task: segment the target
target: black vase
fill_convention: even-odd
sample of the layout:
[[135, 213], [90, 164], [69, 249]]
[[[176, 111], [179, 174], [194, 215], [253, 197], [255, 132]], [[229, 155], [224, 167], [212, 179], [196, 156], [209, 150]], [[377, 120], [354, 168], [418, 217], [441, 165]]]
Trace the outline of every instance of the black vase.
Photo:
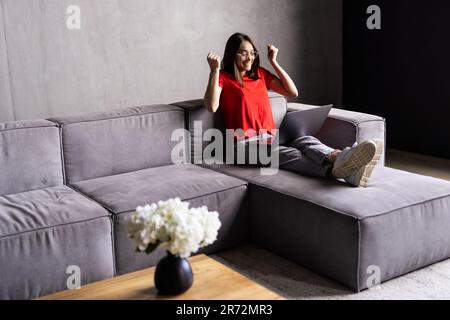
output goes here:
[[167, 251], [167, 255], [159, 261], [156, 267], [154, 278], [155, 286], [159, 293], [165, 295], [174, 295], [183, 293], [191, 287], [193, 283], [193, 275], [191, 267], [187, 259], [176, 256]]

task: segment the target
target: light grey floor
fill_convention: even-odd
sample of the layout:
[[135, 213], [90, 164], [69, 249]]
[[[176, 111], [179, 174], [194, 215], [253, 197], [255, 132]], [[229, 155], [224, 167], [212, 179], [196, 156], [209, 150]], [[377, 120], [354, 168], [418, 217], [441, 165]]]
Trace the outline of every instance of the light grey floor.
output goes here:
[[[375, 288], [356, 293], [333, 281], [318, 275], [296, 264], [254, 245], [250, 245], [213, 255], [212, 258], [217, 260], [286, 298], [294, 300], [303, 299], [369, 300], [373, 299], [382, 300], [398, 300], [413, 299], [426, 300], [433, 299], [450, 300], [450, 259], [432, 265], [381, 284], [379, 288]], [[387, 166], [402, 170], [433, 176], [438, 178], [450, 180], [450, 160], [418, 155], [395, 150], [388, 150], [386, 162]]]

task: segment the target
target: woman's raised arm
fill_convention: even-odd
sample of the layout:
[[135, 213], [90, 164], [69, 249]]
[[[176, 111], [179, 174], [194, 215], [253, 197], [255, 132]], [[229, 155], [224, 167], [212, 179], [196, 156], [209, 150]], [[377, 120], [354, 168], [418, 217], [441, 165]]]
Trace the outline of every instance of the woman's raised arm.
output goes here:
[[208, 111], [212, 112], [216, 112], [219, 106], [220, 96], [222, 89], [219, 85], [220, 64], [220, 60], [221, 60], [219, 56], [212, 53], [209, 53], [207, 57], [208, 63], [211, 69], [209, 78], [206, 90], [204, 97], [204, 104]]
[[276, 72], [279, 78], [275, 78], [270, 85], [270, 89], [278, 93], [291, 98], [294, 98], [298, 96], [298, 91], [293, 81], [285, 70], [278, 64], [277, 60], [278, 48], [270, 44], [268, 46], [268, 57], [269, 61]]

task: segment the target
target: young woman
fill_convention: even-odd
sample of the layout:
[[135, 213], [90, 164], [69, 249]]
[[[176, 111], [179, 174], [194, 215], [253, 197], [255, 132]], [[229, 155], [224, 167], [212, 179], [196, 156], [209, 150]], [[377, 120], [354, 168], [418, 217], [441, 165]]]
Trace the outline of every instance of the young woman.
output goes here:
[[[223, 115], [226, 128], [236, 130], [243, 129], [245, 135], [236, 139], [252, 138], [270, 143], [272, 136], [276, 134], [276, 129], [268, 96], [268, 89], [285, 96], [293, 98], [298, 96], [297, 88], [287, 72], [279, 65], [277, 58], [279, 49], [268, 43], [268, 60], [275, 71], [276, 75], [261, 67], [258, 51], [249, 36], [239, 33], [234, 33], [228, 40], [225, 47], [223, 62], [217, 54], [209, 53], [207, 59], [211, 70], [207, 87], [204, 98], [205, 107], [211, 112], [216, 112], [220, 108]], [[328, 147], [312, 136], [302, 136], [284, 145], [278, 147], [280, 168], [311, 176], [345, 179], [349, 183], [354, 186], [366, 187], [373, 169], [380, 157], [382, 150], [381, 142], [369, 140], [341, 151]]]

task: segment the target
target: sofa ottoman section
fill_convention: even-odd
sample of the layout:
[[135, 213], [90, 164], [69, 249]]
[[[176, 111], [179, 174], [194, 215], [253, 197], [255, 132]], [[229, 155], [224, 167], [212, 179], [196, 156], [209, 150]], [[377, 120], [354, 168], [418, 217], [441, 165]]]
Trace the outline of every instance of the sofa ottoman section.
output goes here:
[[219, 230], [218, 238], [216, 242], [204, 248], [201, 252], [210, 253], [240, 245], [248, 242], [249, 236], [247, 189], [247, 182], [214, 171], [190, 164], [180, 164], [152, 168], [95, 179], [77, 182], [72, 185], [77, 190], [99, 203], [113, 213], [114, 229], [115, 262], [117, 274], [123, 274], [156, 264], [165, 251], [158, 250], [148, 256], [142, 252], [135, 252], [135, 244], [129, 237], [127, 233], [127, 219], [137, 206], [177, 197], [190, 203], [190, 207], [198, 207], [206, 205], [210, 211], [218, 211], [222, 226]]
[[79, 277], [81, 285], [111, 277], [114, 273], [111, 222], [109, 212], [94, 202], [65, 186], [61, 186], [31, 191], [4, 196], [0, 196], [0, 299], [27, 299], [67, 289], [67, 283], [73, 271], [67, 268], [72, 265], [79, 267]]
[[[425, 176], [387, 168], [383, 170], [375, 171], [374, 178], [378, 191], [385, 190], [385, 194], [379, 196], [371, 195], [367, 198], [367, 206], [371, 209], [360, 212], [359, 221], [360, 246], [359, 253], [359, 290], [365, 289], [373, 283], [375, 272], [379, 272], [381, 282], [449, 258], [450, 254], [450, 182]], [[377, 202], [385, 202], [384, 209], [375, 211]]]
[[358, 291], [450, 257], [450, 182], [387, 168], [375, 168], [371, 184], [368, 188], [352, 188], [342, 182], [332, 180], [303, 177], [282, 170], [276, 176], [251, 178], [249, 185], [250, 195], [252, 241], [272, 251]]

